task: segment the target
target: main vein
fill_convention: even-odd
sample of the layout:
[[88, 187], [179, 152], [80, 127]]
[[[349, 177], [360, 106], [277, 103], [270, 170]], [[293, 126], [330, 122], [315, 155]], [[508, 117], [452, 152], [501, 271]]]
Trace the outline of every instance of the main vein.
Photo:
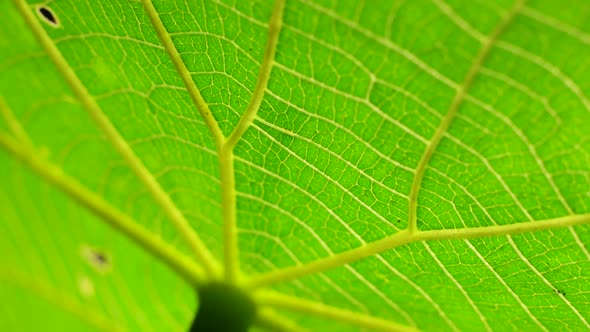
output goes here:
[[101, 197], [89, 190], [67, 174], [59, 167], [40, 156], [41, 154], [30, 146], [24, 144], [10, 137], [4, 133], [0, 132], [0, 147], [11, 154], [49, 183], [55, 186], [75, 201], [99, 217], [105, 222], [128, 237], [165, 263], [186, 280], [193, 285], [201, 285], [205, 280], [205, 275], [201, 268], [184, 255], [142, 226], [135, 220], [113, 207]]
[[265, 308], [263, 307], [258, 310], [254, 323], [255, 326], [258, 327], [275, 332], [303, 332], [307, 331], [288, 319], [278, 314], [271, 309]]
[[275, 0], [269, 24], [268, 38], [256, 85], [250, 102], [244, 114], [230, 135], [226, 139], [219, 128], [217, 122], [210, 111], [207, 104], [202, 97], [169, 34], [163, 24], [151, 0], [141, 0], [144, 8], [161, 41], [190, 95], [193, 102], [205, 121], [216, 143], [220, 173], [220, 180], [222, 195], [223, 239], [224, 247], [224, 272], [226, 280], [232, 282], [237, 280], [239, 273], [238, 242], [237, 238], [235, 178], [233, 150], [243, 135], [255, 118], [267, 87], [274, 61], [278, 39], [282, 23], [282, 18], [285, 4], [285, 0]]
[[0, 94], [0, 114], [5, 120], [10, 130], [15, 137], [24, 145], [28, 147], [32, 147], [33, 145], [28, 135], [20, 123], [14, 115], [14, 114], [7, 104], [3, 96]]
[[211, 275], [215, 275], [218, 268], [214, 258], [191, 227], [188, 222], [156, 180], [143, 164], [104, 113], [71, 68], [63, 56], [46, 33], [24, 0], [12, 0], [31, 29], [38, 41], [81, 103], [107, 138], [146, 187], [152, 196], [162, 209], [167, 217], [171, 220], [191, 249], [194, 255], [204, 267], [206, 272]]
[[374, 331], [417, 331], [417, 329], [412, 327], [400, 324], [380, 318], [326, 305], [322, 303], [302, 299], [273, 292], [261, 292], [255, 295], [255, 300], [261, 305], [269, 305], [277, 308], [281, 308], [306, 314], [325, 318], [340, 322], [346, 323]]
[[259, 109], [268, 84], [275, 57], [285, 4], [285, 0], [275, 0], [269, 23], [267, 42], [256, 85], [252, 97], [246, 110], [238, 123], [218, 153], [220, 165], [222, 197], [224, 234], [224, 254], [225, 278], [229, 281], [236, 281], [239, 274], [238, 240], [236, 201], [234, 162], [233, 150], [245, 132], [253, 122]]
[[448, 229], [411, 232], [407, 230], [401, 231], [393, 235], [357, 248], [305, 264], [271, 272], [253, 277], [246, 282], [246, 287], [253, 288], [261, 287], [296, 279], [304, 276], [318, 273], [350, 263], [409, 243], [422, 241], [468, 239], [506, 235], [511, 235], [581, 225], [590, 224], [590, 213], [536, 221], [530, 221], [504, 225], [485, 226], [459, 229]]
[[412, 233], [418, 229], [417, 220], [418, 195], [425, 172], [426, 168], [442, 138], [447, 131], [453, 120], [459, 108], [462, 104], [466, 96], [468, 91], [481, 68], [483, 63], [489, 54], [494, 44], [502, 33], [521, 9], [526, 0], [518, 0], [512, 8], [506, 15], [487, 39], [485, 39], [468, 72], [463, 82], [458, 88], [446, 114], [426, 148], [418, 164], [409, 195], [408, 230]]

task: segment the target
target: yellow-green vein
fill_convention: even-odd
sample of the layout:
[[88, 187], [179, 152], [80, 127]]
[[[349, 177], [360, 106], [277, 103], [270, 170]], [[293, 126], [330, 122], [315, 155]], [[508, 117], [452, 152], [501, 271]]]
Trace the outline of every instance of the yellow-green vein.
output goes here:
[[245, 287], [250, 288], [264, 287], [281, 282], [292, 280], [305, 276], [318, 273], [350, 263], [411, 242], [441, 240], [458, 240], [518, 234], [590, 224], [590, 213], [536, 221], [530, 221], [504, 225], [499, 225], [457, 229], [448, 229], [412, 232], [405, 230], [380, 240], [356, 248], [305, 264], [271, 272], [253, 277], [245, 282]]
[[16, 138], [23, 144], [29, 147], [33, 146], [32, 142], [20, 123], [14, 115], [14, 114], [10, 108], [6, 103], [5, 99], [0, 95], [0, 115], [4, 118], [7, 123], [8, 127]]
[[418, 331], [413, 327], [400, 324], [380, 318], [326, 305], [321, 303], [302, 299], [273, 292], [260, 292], [255, 295], [255, 299], [259, 304], [271, 306], [275, 308], [281, 308], [328, 319], [357, 326], [363, 328], [375, 331]]
[[257, 81], [253, 95], [245, 112], [237, 125], [228, 138], [226, 145], [232, 148], [237, 144], [239, 140], [254, 120], [260, 107], [264, 95], [266, 90], [275, 59], [276, 50], [282, 25], [283, 15], [285, 4], [285, 0], [275, 0], [268, 28], [268, 37], [263, 60], [260, 69]]
[[484, 40], [481, 48], [474, 60], [463, 82], [459, 87], [449, 107], [445, 116], [442, 120], [434, 135], [428, 144], [418, 164], [409, 195], [408, 229], [411, 233], [417, 230], [417, 211], [418, 195], [425, 172], [426, 168], [432, 157], [444, 134], [448, 129], [452, 122], [467, 93], [479, 71], [483, 63], [489, 54], [492, 47], [499, 37], [522, 7], [525, 0], [518, 0], [509, 12], [505, 16], [488, 38]]
[[147, 169], [103, 112], [70, 67], [65, 59], [37, 20], [24, 0], [12, 0], [27, 24], [31, 29], [40, 44], [59, 71], [82, 105], [87, 111], [111, 143], [146, 187], [156, 201], [187, 243], [195, 256], [203, 266], [207, 274], [215, 277], [218, 273], [218, 264], [185, 218], [151, 173]]
[[220, 167], [221, 188], [222, 192], [224, 251], [224, 256], [225, 278], [229, 281], [235, 281], [239, 278], [238, 236], [236, 216], [236, 202], [234, 160], [233, 150], [236, 145], [243, 134], [252, 123], [256, 115], [262, 101], [268, 82], [274, 61], [280, 31], [282, 24], [282, 18], [285, 5], [285, 0], [275, 0], [269, 24], [268, 38], [263, 59], [254, 92], [250, 102], [244, 114], [237, 125], [232, 132], [223, 146], [218, 152]]
[[259, 308], [254, 323], [255, 326], [274, 332], [305, 332], [306, 330], [298, 326], [293, 322], [281, 316], [271, 309], [267, 308]]
[[219, 150], [225, 140], [225, 138], [207, 104], [201, 95], [192, 78], [190, 73], [187, 68], [162, 22], [157, 11], [154, 6], [151, 0], [141, 0], [143, 6], [155, 31], [163, 45], [168, 56], [174, 65], [177, 72], [186, 87], [192, 101], [205, 122]]
[[224, 278], [229, 282], [237, 282], [239, 275], [238, 241], [236, 202], [234, 162], [233, 150], [224, 147], [219, 150], [218, 155], [220, 171], [220, 182], [222, 194], [223, 241], [224, 259]]
[[69, 176], [61, 169], [40, 156], [40, 153], [31, 147], [22, 144], [0, 131], [0, 147], [19, 160], [46, 181], [59, 189], [75, 201], [102, 219], [106, 223], [122, 233], [169, 266], [188, 282], [194, 285], [199, 285], [205, 282], [206, 278], [203, 270], [187, 257], [165, 242], [160, 238], [144, 228], [136, 221], [113, 207], [99, 196], [82, 185], [73, 178]]

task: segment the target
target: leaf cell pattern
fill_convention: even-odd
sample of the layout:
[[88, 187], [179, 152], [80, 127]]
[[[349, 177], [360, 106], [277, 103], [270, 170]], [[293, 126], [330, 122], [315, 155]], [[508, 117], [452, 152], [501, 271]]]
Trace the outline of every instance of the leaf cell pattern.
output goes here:
[[[264, 1], [89, 1], [55, 0], [43, 3], [14, 0], [0, 3], [5, 17], [0, 24], [0, 114], [1, 226], [0, 293], [15, 304], [2, 310], [0, 328], [7, 330], [70, 327], [74, 330], [186, 330], [198, 304], [194, 296], [194, 285], [219, 277], [250, 290], [261, 308], [255, 327], [273, 331], [324, 330], [590, 330], [590, 189], [590, 96], [590, 28], [587, 23], [590, 7], [582, 0], [564, 6], [553, 0], [495, 2], [446, 0], [371, 2], [286, 0]], [[111, 267], [98, 270], [89, 259], [88, 248], [105, 254]], [[28, 321], [26, 312], [42, 312], [46, 319]]]

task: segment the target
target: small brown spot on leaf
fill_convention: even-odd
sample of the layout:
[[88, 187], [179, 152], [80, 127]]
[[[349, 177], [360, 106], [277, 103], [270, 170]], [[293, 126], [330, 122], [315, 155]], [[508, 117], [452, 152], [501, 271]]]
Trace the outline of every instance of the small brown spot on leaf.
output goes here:
[[92, 267], [99, 272], [104, 273], [110, 270], [112, 266], [110, 257], [105, 251], [85, 245], [81, 249], [81, 255], [88, 264]]

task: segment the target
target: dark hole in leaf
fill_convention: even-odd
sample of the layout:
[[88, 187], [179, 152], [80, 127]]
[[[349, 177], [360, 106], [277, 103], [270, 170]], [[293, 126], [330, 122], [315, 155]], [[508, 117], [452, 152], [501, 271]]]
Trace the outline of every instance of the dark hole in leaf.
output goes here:
[[41, 16], [52, 25], [56, 25], [58, 24], [57, 19], [52, 10], [47, 7], [43, 6], [37, 8], [38, 11]]
[[247, 332], [253, 321], [256, 312], [256, 308], [255, 304], [249, 295], [240, 289], [234, 286], [222, 283], [212, 283], [202, 287], [198, 290], [199, 300], [199, 306], [197, 314], [194, 319], [189, 332], [203, 332], [207, 331], [230, 332]]

